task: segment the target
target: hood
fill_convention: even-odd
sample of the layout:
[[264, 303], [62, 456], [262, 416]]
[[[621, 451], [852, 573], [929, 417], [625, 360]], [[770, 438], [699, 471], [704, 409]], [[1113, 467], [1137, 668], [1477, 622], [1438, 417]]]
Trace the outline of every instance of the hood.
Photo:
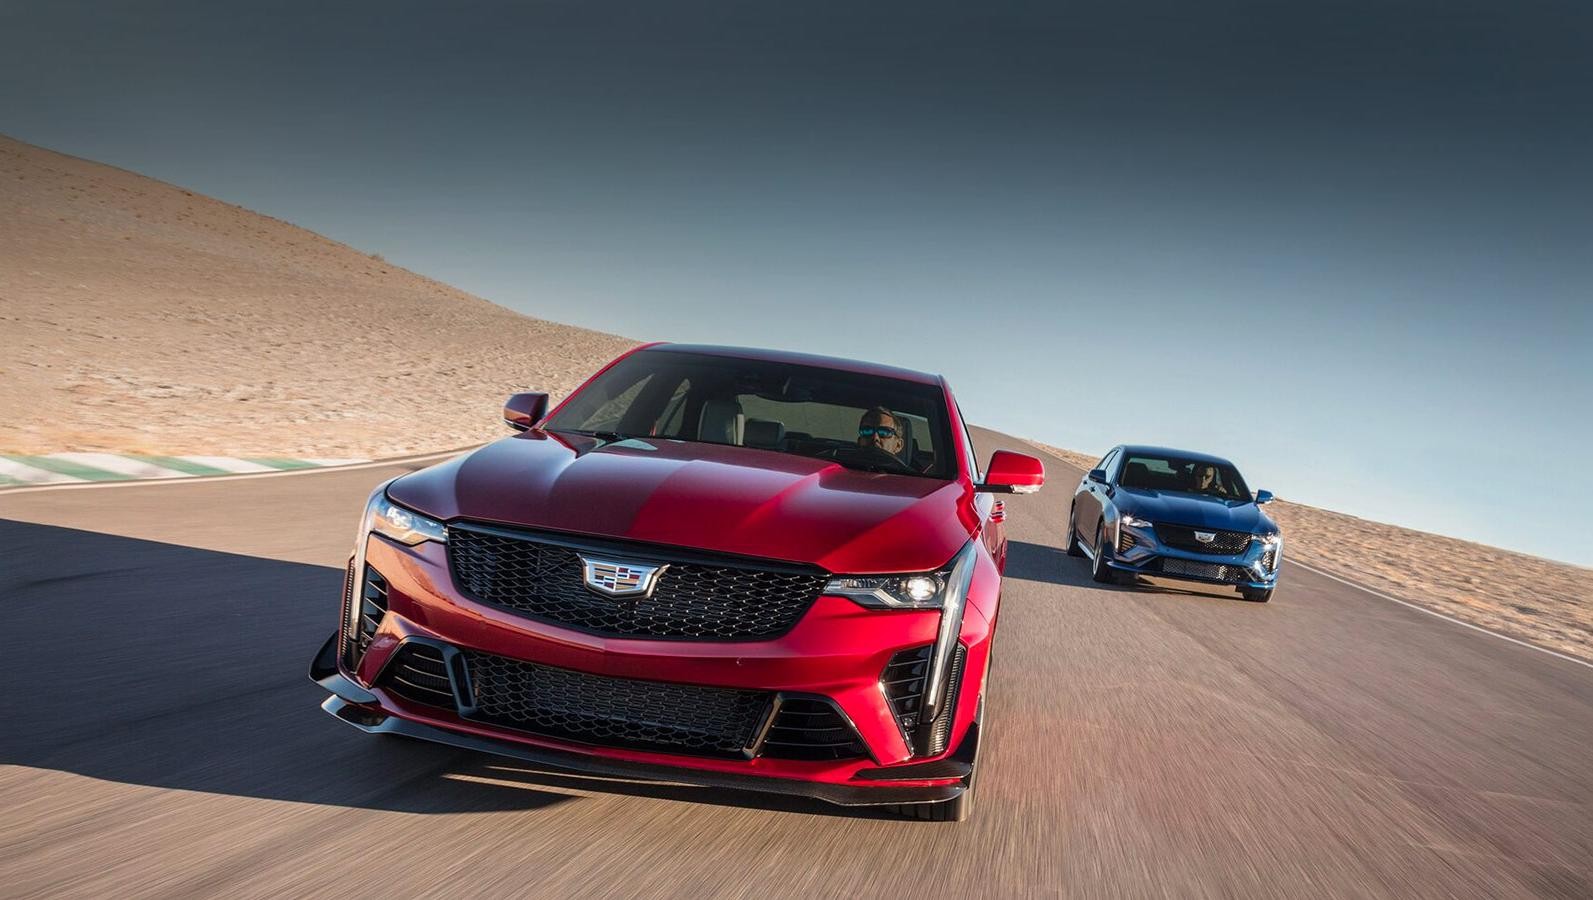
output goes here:
[[397, 480], [387, 489], [393, 500], [444, 521], [458, 518], [811, 564], [836, 573], [860, 574], [932, 570], [947, 562], [977, 530], [972, 491], [957, 482], [850, 470], [829, 461], [734, 446], [636, 438], [613, 443], [578, 435], [559, 435], [531, 430]]
[[1252, 501], [1227, 500], [1184, 493], [1135, 488], [1119, 487], [1114, 501], [1120, 510], [1151, 521], [1205, 528], [1256, 533], [1278, 531], [1276, 524]]

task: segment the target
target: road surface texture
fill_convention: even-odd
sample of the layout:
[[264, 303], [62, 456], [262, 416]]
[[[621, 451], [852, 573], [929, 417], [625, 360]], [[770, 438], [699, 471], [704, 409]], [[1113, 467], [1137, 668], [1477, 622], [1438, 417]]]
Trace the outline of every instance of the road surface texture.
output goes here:
[[[1076, 470], [1050, 459], [1050, 487], [1036, 496], [1009, 498], [1010, 555], [975, 819], [962, 825], [907, 822], [797, 799], [542, 773], [508, 760], [361, 733], [323, 714], [305, 667], [336, 620], [342, 566], [368, 489], [406, 466], [246, 479], [0, 494], [0, 896], [400, 896], [453, 894], [563, 896], [1198, 896], [1579, 897], [1593, 896], [1593, 670], [1422, 614], [1293, 566], [1270, 605], [1243, 603], [1233, 592], [1097, 585], [1060, 549]], [[1019, 442], [980, 431], [980, 455]]]

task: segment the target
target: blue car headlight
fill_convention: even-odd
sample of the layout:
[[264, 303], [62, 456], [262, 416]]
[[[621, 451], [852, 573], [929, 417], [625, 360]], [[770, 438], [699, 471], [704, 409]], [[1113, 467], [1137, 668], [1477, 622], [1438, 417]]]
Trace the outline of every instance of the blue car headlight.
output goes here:
[[1120, 520], [1121, 524], [1132, 527], [1145, 528], [1149, 528], [1153, 527], [1153, 523], [1147, 520], [1125, 513]]

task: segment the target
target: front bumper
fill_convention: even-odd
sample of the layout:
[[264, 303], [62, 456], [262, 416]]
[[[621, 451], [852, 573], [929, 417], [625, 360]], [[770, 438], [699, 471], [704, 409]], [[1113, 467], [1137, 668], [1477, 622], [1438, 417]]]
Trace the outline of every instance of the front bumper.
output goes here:
[[[1105, 563], [1112, 569], [1126, 573], [1233, 587], [1265, 590], [1275, 586], [1282, 561], [1282, 545], [1277, 545], [1269, 568], [1266, 564], [1266, 547], [1259, 541], [1252, 541], [1244, 552], [1231, 555], [1192, 552], [1168, 545], [1158, 539], [1154, 529], [1128, 526], [1120, 523], [1114, 528], [1112, 549]], [[1132, 546], [1122, 551], [1123, 535], [1132, 536]], [[1200, 574], [1202, 570], [1209, 571], [1209, 575]]]
[[[896, 652], [933, 643], [939, 624], [937, 611], [868, 611], [842, 598], [821, 597], [790, 632], [775, 640], [752, 642], [666, 641], [601, 637], [539, 622], [463, 598], [452, 586], [444, 547], [429, 543], [407, 548], [373, 536], [363, 556], [386, 582], [388, 611], [357, 665], [350, 669], [335, 634], [312, 664], [311, 677], [332, 694], [322, 708], [345, 722], [368, 732], [402, 734], [575, 772], [807, 796], [844, 806], [949, 801], [966, 790], [978, 741], [978, 710], [991, 636], [984, 603], [968, 603], [959, 638], [965, 650], [945, 753], [915, 756], [881, 688], [881, 674]], [[417, 703], [386, 688], [382, 672], [402, 646], [412, 643], [477, 651], [603, 677], [820, 697], [832, 701], [868, 752], [865, 758], [822, 760], [771, 757], [731, 758], [592, 744], [547, 736], [461, 716], [458, 710]], [[969, 591], [993, 597], [1000, 578], [984, 558]]]

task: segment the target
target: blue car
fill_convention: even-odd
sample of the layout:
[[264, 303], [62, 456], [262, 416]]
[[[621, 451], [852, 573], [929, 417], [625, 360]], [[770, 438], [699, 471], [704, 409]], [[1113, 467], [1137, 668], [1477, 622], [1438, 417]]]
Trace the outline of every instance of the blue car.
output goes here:
[[1264, 489], [1252, 495], [1235, 466], [1225, 459], [1205, 454], [1156, 447], [1124, 445], [1112, 449], [1078, 484], [1070, 511], [1068, 554], [1091, 559], [1091, 574], [1096, 582], [1129, 582], [1138, 574], [1236, 587], [1246, 600], [1266, 603], [1273, 595], [1284, 546], [1278, 526], [1259, 507], [1274, 498]]

